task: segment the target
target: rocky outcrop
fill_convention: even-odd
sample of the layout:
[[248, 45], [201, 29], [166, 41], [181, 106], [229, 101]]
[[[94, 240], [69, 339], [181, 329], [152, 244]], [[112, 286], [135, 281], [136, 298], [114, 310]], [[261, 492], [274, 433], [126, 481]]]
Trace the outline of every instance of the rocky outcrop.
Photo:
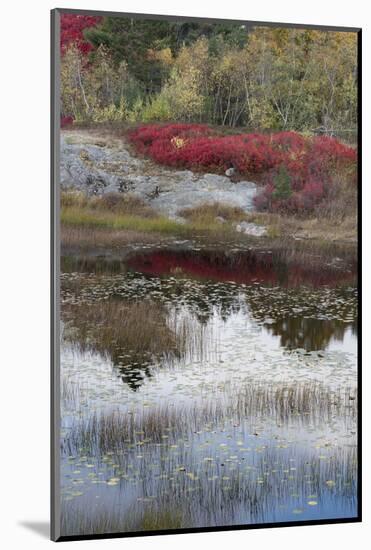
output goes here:
[[234, 184], [226, 175], [204, 174], [197, 174], [187, 170], [174, 170], [159, 166], [145, 159], [134, 157], [123, 143], [118, 146], [104, 146], [92, 143], [88, 133], [64, 132], [61, 139], [60, 166], [60, 183], [63, 188], [76, 188], [91, 195], [112, 192], [124, 193], [129, 192], [137, 195], [149, 203], [158, 211], [173, 219], [179, 218], [178, 213], [182, 209], [216, 201], [239, 207], [247, 212], [253, 210], [253, 199], [256, 193], [256, 184], [248, 181], [240, 181]]

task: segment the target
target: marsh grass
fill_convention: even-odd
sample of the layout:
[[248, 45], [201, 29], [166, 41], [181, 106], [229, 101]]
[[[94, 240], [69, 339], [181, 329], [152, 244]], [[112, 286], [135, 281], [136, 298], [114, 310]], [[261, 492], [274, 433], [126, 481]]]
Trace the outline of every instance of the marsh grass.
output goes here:
[[[329, 254], [334, 257], [333, 246], [337, 248], [337, 256], [342, 253], [341, 247], [349, 246], [352, 254], [356, 253], [355, 249], [357, 222], [354, 190], [349, 191], [349, 186], [339, 178], [336, 186], [342, 188], [331, 201], [309, 217], [291, 216], [277, 213], [245, 212], [239, 208], [216, 202], [203, 204], [197, 207], [183, 209], [178, 213], [187, 220], [187, 224], [181, 223], [158, 214], [150, 205], [134, 194], [109, 194], [93, 198], [79, 192], [62, 192], [61, 200], [62, 247], [74, 246], [80, 249], [95, 247], [105, 247], [110, 249], [135, 243], [152, 243], [157, 244], [165, 239], [190, 239], [201, 244], [209, 244], [224, 243], [224, 246], [268, 247], [288, 256], [295, 252], [297, 261], [301, 255], [312, 260], [314, 255], [322, 261]], [[257, 238], [235, 232], [235, 224], [243, 220], [266, 226], [268, 230], [268, 236]], [[218, 222], [219, 217], [225, 219], [224, 223]]]
[[62, 192], [61, 197], [61, 222], [66, 226], [88, 227], [115, 231], [131, 231], [135, 234], [147, 233], [172, 234], [180, 231], [179, 224], [165, 217], [158, 215], [145, 201], [133, 194], [124, 194], [112, 193], [96, 197], [90, 197], [82, 192]]
[[[243, 240], [236, 232], [234, 227], [227, 223], [222, 224], [212, 219], [184, 224], [162, 216], [152, 217], [144, 217], [134, 214], [117, 214], [113, 212], [107, 211], [92, 210], [91, 208], [62, 207], [61, 212], [61, 221], [64, 226], [86, 227], [95, 232], [94, 241], [99, 242], [101, 236], [106, 237], [102, 230], [133, 232], [132, 237], [139, 237], [139, 243], [142, 239], [140, 234], [149, 235], [156, 234], [162, 236], [187, 239], [202, 239], [207, 241], [218, 242], [221, 240], [230, 239], [234, 242], [239, 242]], [[123, 235], [123, 242], [128, 241], [128, 234]], [[66, 244], [62, 241], [62, 245]]]
[[337, 227], [339, 232], [341, 230], [346, 231], [356, 239], [357, 235], [357, 206], [358, 192], [357, 185], [349, 182], [349, 178], [346, 173], [337, 173], [329, 190], [329, 196], [327, 201], [318, 206], [317, 211], [317, 219], [322, 220], [329, 225], [330, 230]]
[[[321, 510], [321, 504], [330, 505], [334, 511], [339, 505], [344, 517], [350, 516], [355, 512], [357, 487], [357, 452], [355, 446], [340, 448], [336, 446], [318, 450], [310, 446], [301, 450], [293, 445], [284, 450], [277, 440], [277, 445], [268, 446], [255, 443], [247, 454], [243, 448], [239, 456], [228, 458], [233, 446], [222, 453], [210, 449], [198, 451], [196, 445], [192, 450], [180, 443], [176, 451], [156, 445], [128, 447], [122, 454], [102, 457], [112, 463], [108, 470], [118, 476], [117, 488], [108, 488], [110, 498], [99, 499], [93, 508], [83, 496], [72, 502], [62, 502], [62, 529], [65, 534], [150, 530], [265, 522], [270, 521], [285, 508], [285, 517], [297, 521], [299, 512], [306, 519], [306, 512], [313, 511], [312, 504]], [[133, 470], [133, 459], [139, 448], [142, 457]], [[116, 490], [123, 499], [119, 508], [115, 497]], [[105, 472], [99, 461], [96, 465], [98, 472]], [[204, 460], [205, 452], [209, 458]]]
[[207, 393], [209, 398], [201, 403], [195, 403], [191, 406], [181, 405], [174, 407], [163, 405], [128, 413], [117, 410], [104, 414], [95, 413], [75, 423], [63, 443], [63, 449], [68, 454], [74, 454], [82, 447], [92, 455], [99, 456], [109, 452], [116, 452], [126, 448], [128, 441], [134, 444], [139, 441], [150, 443], [164, 443], [164, 436], [171, 442], [182, 436], [186, 436], [204, 429], [206, 424], [209, 428], [229, 420], [236, 425], [247, 419], [257, 422], [267, 417], [278, 425], [319, 425], [332, 422], [335, 417], [342, 418], [342, 422], [352, 421], [356, 418], [357, 404], [356, 394], [348, 388], [344, 389], [332, 390], [317, 382], [306, 382], [295, 384], [283, 384], [257, 383], [252, 381], [241, 387], [231, 386], [226, 390]]
[[354, 175], [343, 170], [342, 172], [337, 171], [333, 175], [326, 200], [317, 205], [313, 211], [309, 213], [304, 211], [295, 214], [274, 212], [252, 212], [248, 214], [249, 221], [266, 226], [268, 231], [268, 237], [279, 244], [284, 245], [285, 241], [294, 240], [295, 247], [298, 241], [311, 241], [319, 251], [329, 248], [334, 244], [352, 244], [354, 249], [357, 242], [357, 207], [358, 191]]
[[[186, 209], [181, 212], [189, 220], [188, 224], [179, 223], [159, 214], [148, 204], [140, 198], [133, 194], [123, 194], [112, 193], [96, 197], [90, 197], [82, 192], [70, 191], [61, 193], [61, 219], [62, 225], [82, 228], [87, 227], [96, 233], [94, 241], [98, 242], [101, 229], [116, 231], [131, 231], [134, 243], [136, 236], [140, 238], [140, 234], [153, 234], [189, 238], [199, 235], [217, 240], [222, 237], [234, 236], [238, 241], [239, 237], [230, 222], [244, 220], [244, 213], [242, 209], [218, 203], [206, 204], [194, 209]], [[227, 223], [221, 224], [215, 219], [218, 215], [225, 218]], [[128, 237], [123, 235], [123, 242], [127, 241]]]
[[[186, 225], [164, 218], [149, 219], [132, 216], [117, 217], [111, 213], [100, 218], [93, 211], [68, 209], [62, 213], [61, 238], [62, 248], [68, 255], [70, 250], [86, 253], [98, 249], [105, 253], [115, 254], [115, 250], [130, 251], [131, 244], [142, 245], [146, 248], [150, 245], [163, 245], [169, 247], [175, 238], [191, 239], [197, 247], [207, 251], [211, 246], [214, 255], [218, 252], [225, 255], [225, 251], [232, 247], [244, 252], [270, 253], [274, 255], [274, 260], [286, 263], [288, 268], [299, 265], [313, 270], [332, 269], [329, 265], [333, 258], [340, 259], [354, 270], [357, 260], [357, 251], [352, 241], [346, 242], [345, 234], [351, 234], [354, 221], [346, 219], [343, 226], [336, 229], [337, 235], [331, 240], [324, 238], [321, 222], [315, 219], [304, 222], [292, 221], [273, 214], [259, 214], [249, 215], [249, 221], [272, 224], [271, 228], [274, 236], [257, 239], [236, 233], [227, 222], [223, 224], [214, 221], [213, 225], [192, 224]], [[316, 233], [317, 237], [312, 239], [306, 237], [307, 231]], [[304, 234], [303, 238], [293, 238], [293, 235]], [[339, 264], [333, 268], [339, 274]], [[339, 243], [341, 233], [344, 239]], [[266, 216], [270, 217], [267, 222]]]
[[212, 328], [195, 320], [189, 316], [169, 314], [165, 305], [147, 300], [131, 302], [117, 298], [81, 304], [64, 304], [63, 309], [63, 317], [65, 321], [64, 341], [72, 344], [72, 349], [76, 349], [80, 352], [91, 351], [98, 353], [112, 362], [113, 366], [117, 367], [116, 373], [133, 391], [137, 391], [147, 378], [151, 378], [155, 373], [164, 368], [171, 369], [183, 365], [188, 361], [202, 361], [206, 358], [216, 357], [217, 347]]
[[215, 201], [217, 202], [205, 203], [195, 207], [184, 208], [178, 212], [179, 215], [194, 223], [203, 224], [214, 224], [217, 217], [223, 218], [227, 222], [239, 222], [247, 219], [247, 214], [243, 209], [237, 206], [233, 206]]
[[94, 509], [87, 510], [76, 504], [71, 505], [69, 501], [68, 506], [62, 505], [61, 524], [61, 531], [62, 535], [82, 535], [124, 532], [156, 531], [159, 530], [178, 529], [185, 525], [182, 511], [173, 509], [159, 508], [153, 505], [143, 510], [138, 506], [133, 506], [123, 514], [117, 507], [106, 505], [96, 505]]
[[178, 356], [185, 350], [186, 333], [182, 331], [175, 332], [170, 329], [167, 323], [167, 313], [165, 307], [160, 304], [148, 301], [136, 302], [127, 302], [112, 299], [108, 301], [102, 301], [88, 305], [64, 305], [64, 315], [66, 319], [72, 320], [73, 328], [66, 331], [66, 338], [82, 350], [93, 350], [113, 357], [125, 352], [134, 357], [143, 357], [165, 355], [174, 355]]
[[81, 399], [81, 389], [78, 383], [71, 381], [64, 377], [62, 377], [60, 388], [60, 397], [63, 404], [64, 408], [68, 409], [69, 408], [75, 410], [78, 406]]
[[[352, 249], [355, 253], [354, 245], [357, 241], [357, 216], [352, 211], [352, 206], [349, 210], [344, 207], [344, 203], [337, 198], [332, 202], [327, 203], [318, 207], [315, 213], [308, 217], [302, 217], [291, 215], [283, 215], [279, 213], [251, 212], [247, 215], [248, 221], [265, 226], [268, 232], [267, 241], [270, 241], [275, 248], [291, 248], [304, 251], [313, 247], [320, 254], [324, 254], [326, 250], [331, 250], [331, 246], [353, 245]], [[354, 204], [354, 197], [349, 197], [350, 202]]]
[[88, 208], [94, 211], [112, 213], [120, 215], [127, 214], [127, 215], [138, 216], [146, 218], [154, 218], [159, 216], [155, 210], [137, 195], [130, 193], [121, 194], [117, 193], [109, 193], [99, 196], [89, 196], [84, 193], [76, 191], [66, 191], [61, 193], [61, 208], [75, 208], [79, 209]]
[[93, 227], [102, 229], [121, 230], [128, 230], [142, 233], [143, 232], [171, 234], [176, 234], [183, 233], [182, 225], [164, 217], [142, 217], [134, 213], [126, 214], [118, 214], [108, 211], [93, 210], [89, 208], [62, 207], [61, 212], [61, 220], [62, 224], [71, 225]]
[[[101, 498], [95, 508], [87, 507], [82, 499], [62, 504], [63, 524], [67, 534], [92, 532], [153, 530], [208, 525], [226, 525], [270, 521], [284, 508], [293, 520], [311, 508], [310, 501], [320, 509], [322, 502], [341, 506], [345, 516], [355, 510], [357, 487], [357, 452], [353, 436], [344, 447], [330, 435], [338, 419], [336, 431], [342, 437], [352, 437], [356, 415], [357, 405], [350, 390], [341, 389], [333, 391], [318, 383], [280, 384], [250, 382], [242, 388], [232, 384], [215, 398], [208, 392], [209, 401], [184, 407], [158, 406], [152, 409], [92, 415], [75, 422], [62, 444], [62, 454], [69, 462], [72, 456], [71, 469], [79, 463], [79, 453], [83, 452], [95, 466], [95, 475], [99, 479], [117, 478], [117, 486], [122, 502], [119, 515], [115, 498]], [[290, 433], [292, 428], [299, 437], [307, 438], [300, 428], [319, 434], [302, 447]], [[277, 426], [273, 433], [268, 429], [269, 443], [264, 435], [263, 422], [266, 417]]]
[[141, 232], [137, 230], [130, 229], [124, 230], [120, 229], [102, 228], [89, 227], [88, 225], [75, 225], [61, 224], [61, 242], [64, 251], [76, 250], [82, 252], [98, 249], [103, 253], [113, 249], [120, 249], [123, 247], [129, 246], [135, 243], [143, 245], [165, 243], [169, 239], [162, 234], [153, 232]]

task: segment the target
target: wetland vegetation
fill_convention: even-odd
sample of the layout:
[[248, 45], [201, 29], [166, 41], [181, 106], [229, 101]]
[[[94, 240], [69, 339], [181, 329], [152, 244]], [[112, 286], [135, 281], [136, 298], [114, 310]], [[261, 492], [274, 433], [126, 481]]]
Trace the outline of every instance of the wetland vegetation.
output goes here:
[[150, 530], [175, 528], [337, 517], [355, 515], [357, 475], [356, 452], [357, 410], [356, 369], [357, 302], [354, 269], [330, 265], [316, 277], [303, 270], [282, 269], [282, 257], [249, 252], [224, 253], [204, 250], [189, 252], [148, 248], [121, 259], [62, 257], [63, 378], [62, 401], [63, 418], [61, 446], [63, 522], [67, 532], [79, 533]]
[[[61, 412], [60, 449], [61, 534], [66, 536], [351, 518], [357, 517], [357, 354], [357, 151], [351, 135], [342, 133], [342, 120], [353, 133], [356, 128], [354, 60], [356, 43], [351, 33], [287, 30], [159, 22], [79, 16], [65, 14], [62, 23], [62, 116], [60, 183], [61, 258], [60, 293]], [[183, 79], [190, 94], [183, 94]]]

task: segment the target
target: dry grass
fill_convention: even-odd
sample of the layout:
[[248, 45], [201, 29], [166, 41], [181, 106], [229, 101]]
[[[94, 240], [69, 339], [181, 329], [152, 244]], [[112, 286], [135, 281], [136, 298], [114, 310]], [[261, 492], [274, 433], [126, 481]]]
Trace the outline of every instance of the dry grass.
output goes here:
[[70, 191], [61, 193], [61, 208], [89, 209], [94, 211], [103, 212], [107, 212], [119, 215], [126, 215], [137, 216], [147, 218], [155, 218], [159, 216], [154, 209], [149, 206], [146, 202], [136, 195], [129, 193], [125, 194], [113, 193], [108, 193], [104, 195], [90, 197], [83, 193], [74, 191]]
[[75, 328], [66, 332], [66, 338], [83, 349], [90, 349], [115, 357], [123, 353], [129, 354], [133, 357], [148, 357], [148, 355], [156, 355], [180, 354], [184, 348], [186, 335], [180, 331], [178, 335], [170, 329], [167, 323], [167, 313], [164, 307], [149, 301], [129, 303], [117, 300], [109, 300], [88, 305], [65, 305], [63, 313], [65, 318], [72, 321]]
[[155, 211], [139, 197], [131, 194], [122, 195], [117, 193], [112, 193], [97, 197], [89, 197], [84, 193], [73, 191], [61, 193], [61, 243], [63, 248], [72, 248], [82, 250], [94, 248], [116, 248], [139, 242], [143, 244], [158, 243], [164, 239], [163, 233], [168, 229], [167, 220], [159, 217]]
[[125, 132], [114, 126], [104, 125], [88, 125], [86, 124], [67, 129], [63, 129], [61, 133], [69, 144], [79, 144], [84, 143], [90, 145], [95, 145], [101, 147], [120, 147], [122, 144], [122, 137]]
[[219, 217], [223, 218], [227, 222], [239, 222], [247, 219], [247, 216], [245, 212], [242, 208], [236, 206], [232, 206], [218, 202], [214, 202], [212, 203], [205, 203], [195, 207], [182, 209], [177, 213], [181, 216], [194, 223], [206, 224], [215, 222], [215, 218]]
[[[207, 237], [216, 242], [225, 237], [240, 239], [231, 223], [220, 223], [215, 219], [218, 214], [229, 220], [240, 220], [244, 214], [241, 209], [215, 203], [211, 205], [203, 205], [196, 209], [190, 209], [183, 213], [189, 217], [190, 224], [182, 224], [156, 213], [151, 207], [138, 197], [131, 195], [108, 194], [98, 197], [89, 197], [85, 194], [78, 192], [64, 192], [61, 197], [61, 220], [63, 229], [62, 242], [64, 246], [73, 245], [83, 247], [82, 243], [77, 241], [80, 235], [83, 240], [85, 248], [90, 242], [96, 246], [115, 246], [109, 242], [112, 237], [118, 245], [136, 242], [159, 242], [160, 236], [188, 238], [199, 236]], [[77, 232], [66, 228], [89, 228], [81, 235]]]
[[344, 243], [357, 243], [357, 186], [354, 181], [354, 177], [342, 172], [342, 174], [335, 174], [326, 199], [311, 214], [293, 215], [274, 213], [249, 213], [249, 220], [267, 226], [270, 236], [274, 238], [291, 237], [295, 239], [312, 239], [310, 240]]
[[317, 217], [322, 220], [331, 227], [338, 226], [342, 227], [346, 226], [348, 230], [356, 231], [357, 215], [357, 185], [352, 179], [345, 174], [337, 174], [334, 179], [329, 192], [328, 200], [317, 208]]
[[123, 230], [118, 230], [107, 228], [93, 228], [88, 226], [70, 225], [62, 224], [61, 229], [61, 243], [63, 249], [87, 250], [97, 248], [101, 248], [105, 250], [115, 248], [120, 248], [134, 243], [149, 244], [157, 244], [166, 240], [166, 236], [153, 232], [153, 233], [136, 231], [131, 229]]
[[128, 194], [109, 193], [102, 196], [90, 198], [88, 206], [94, 210], [111, 212], [120, 215], [133, 215], [145, 218], [157, 218], [158, 214], [155, 210], [139, 197], [133, 194], [127, 193]]
[[126, 447], [128, 442], [142, 441], [164, 443], [164, 437], [169, 440], [167, 444], [190, 433], [202, 430], [206, 426], [215, 426], [227, 420], [238, 424], [246, 419], [269, 418], [279, 424], [289, 425], [294, 422], [305, 425], [320, 425], [324, 422], [331, 423], [334, 417], [342, 418], [344, 422], [353, 421], [357, 413], [357, 397], [355, 392], [349, 388], [331, 390], [318, 382], [282, 383], [252, 382], [241, 387], [233, 384], [204, 400], [201, 404], [172, 406], [160, 405], [150, 409], [137, 410], [133, 415], [116, 410], [107, 414], [94, 413], [82, 420], [77, 421], [63, 443], [64, 453], [73, 454], [80, 448], [87, 449], [90, 454], [97, 455], [118, 451]]
[[68, 502], [68, 506], [64, 505], [62, 509], [61, 521], [61, 531], [62, 535], [85, 535], [108, 534], [118, 532], [137, 532], [144, 531], [149, 532], [159, 530], [178, 529], [187, 526], [184, 522], [184, 511], [177, 509], [165, 509], [152, 506], [146, 509], [139, 506], [133, 507], [123, 514], [119, 507], [107, 504], [96, 509], [79, 506], [75, 503]]
[[[350, 182], [346, 175], [336, 176], [327, 201], [318, 207], [314, 213], [307, 217], [274, 213], [246, 213], [240, 208], [216, 202], [203, 204], [197, 207], [180, 210], [179, 214], [187, 219], [188, 223], [184, 225], [157, 214], [155, 210], [140, 198], [132, 194], [109, 194], [98, 197], [90, 197], [80, 192], [64, 192], [61, 196], [62, 242], [63, 246], [76, 246], [81, 249], [92, 246], [109, 248], [126, 245], [134, 242], [147, 243], [157, 243], [165, 237], [200, 238], [215, 242], [225, 239], [237, 242], [241, 241], [241, 236], [235, 235], [234, 224], [243, 220], [266, 226], [268, 230], [268, 239], [258, 239], [262, 244], [296, 247], [295, 242], [309, 240], [314, 242], [319, 246], [336, 243], [346, 243], [357, 244], [357, 201], [356, 186]], [[225, 224], [215, 219], [219, 217], [224, 218]]]
[[320, 246], [328, 244], [330, 246], [334, 243], [357, 243], [357, 219], [355, 215], [346, 216], [340, 220], [328, 217], [327, 214], [319, 212], [309, 218], [304, 218], [273, 213], [260, 213], [256, 212], [248, 214], [248, 221], [267, 227], [268, 233], [268, 237], [278, 242], [283, 246], [294, 246], [290, 242], [297, 240], [311, 240]]
[[175, 235], [184, 233], [184, 226], [164, 217], [160, 216], [152, 218], [147, 218], [134, 214], [115, 214], [114, 212], [93, 210], [89, 207], [85, 208], [70, 207], [61, 209], [61, 222], [67, 225], [84, 226], [95, 228], [103, 228], [121, 230], [128, 230], [140, 232], [157, 232], [163, 234], [168, 234]]

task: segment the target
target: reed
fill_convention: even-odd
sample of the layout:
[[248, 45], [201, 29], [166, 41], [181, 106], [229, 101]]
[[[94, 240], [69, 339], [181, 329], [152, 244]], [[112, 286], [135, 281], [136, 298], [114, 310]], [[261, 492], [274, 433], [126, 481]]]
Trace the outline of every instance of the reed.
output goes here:
[[164, 435], [170, 442], [182, 437], [204, 429], [206, 425], [210, 428], [215, 427], [224, 422], [231, 422], [237, 425], [248, 419], [252, 422], [269, 418], [273, 424], [287, 426], [291, 423], [306, 425], [320, 426], [324, 423], [330, 424], [334, 418], [341, 418], [343, 422], [355, 423], [357, 408], [357, 395], [349, 388], [333, 390], [317, 382], [306, 382], [295, 384], [287, 384], [257, 383], [252, 381], [241, 387], [231, 384], [228, 388], [221, 390], [209, 391], [207, 400], [190, 406], [182, 405], [173, 408], [167, 404], [147, 409], [126, 412], [115, 410], [106, 414], [94, 413], [75, 422], [62, 444], [65, 453], [74, 454], [82, 447], [96, 457], [109, 452], [117, 452], [127, 447], [128, 441], [135, 445], [139, 440], [151, 443], [164, 443]]
[[93, 303], [87, 306], [67, 304], [63, 309], [64, 318], [72, 323], [74, 328], [66, 331], [66, 339], [76, 345], [82, 350], [93, 350], [105, 354], [112, 355], [126, 352], [133, 356], [152, 355], [180, 354], [185, 346], [186, 333], [182, 332], [174, 333], [167, 324], [167, 314], [164, 306], [150, 301], [136, 302], [128, 302], [112, 299]]

